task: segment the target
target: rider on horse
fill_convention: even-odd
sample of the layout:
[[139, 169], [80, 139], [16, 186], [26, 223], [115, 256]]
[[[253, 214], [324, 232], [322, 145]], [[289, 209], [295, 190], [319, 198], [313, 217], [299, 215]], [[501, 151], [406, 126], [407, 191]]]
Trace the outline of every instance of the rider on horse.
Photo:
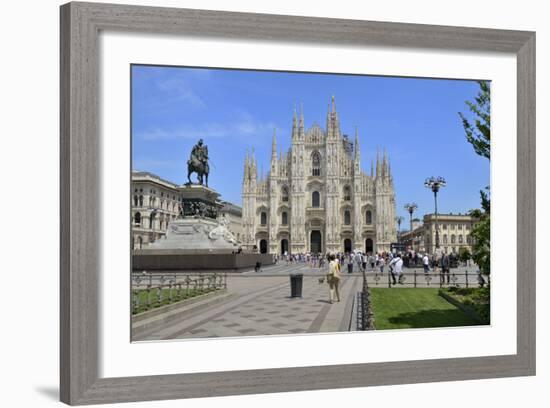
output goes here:
[[191, 183], [189, 176], [192, 172], [196, 172], [198, 176], [198, 181], [202, 186], [203, 180], [203, 176], [206, 175], [206, 185], [208, 185], [208, 175], [209, 171], [208, 160], [208, 150], [207, 146], [203, 144], [203, 140], [201, 138], [193, 148], [188, 163], [188, 175], [189, 183]]

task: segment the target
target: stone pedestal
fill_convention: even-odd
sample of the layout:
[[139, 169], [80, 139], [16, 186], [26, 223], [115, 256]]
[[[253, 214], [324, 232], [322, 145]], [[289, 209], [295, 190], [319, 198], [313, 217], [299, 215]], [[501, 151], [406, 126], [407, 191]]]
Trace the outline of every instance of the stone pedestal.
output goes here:
[[216, 219], [218, 215], [218, 211], [222, 206], [219, 202], [219, 193], [212, 189], [201, 185], [195, 185], [184, 185], [178, 188], [178, 191], [182, 197], [182, 201], [180, 211], [180, 217], [198, 217]]
[[238, 250], [238, 242], [227, 227], [228, 221], [223, 217], [219, 217], [219, 209], [223, 206], [219, 201], [219, 194], [214, 190], [201, 185], [183, 185], [178, 190], [182, 197], [178, 218], [169, 223], [165, 237], [154, 242], [143, 249], [144, 251], [155, 250], [177, 250], [198, 253], [230, 253]]
[[169, 223], [165, 238], [156, 241], [146, 247], [143, 251], [156, 250], [180, 250], [184, 252], [195, 253], [230, 253], [238, 250], [238, 243], [235, 238], [227, 228], [223, 220], [198, 217], [188, 217], [177, 219]]
[[258, 261], [263, 265], [273, 264], [273, 256], [265, 254], [238, 253], [239, 243], [227, 227], [229, 220], [218, 216], [219, 210], [222, 206], [219, 201], [219, 195], [216, 191], [201, 185], [183, 185], [178, 190], [182, 197], [179, 217], [168, 225], [165, 238], [160, 239], [140, 250], [134, 250], [132, 258], [132, 270], [173, 271], [237, 271], [253, 267]]

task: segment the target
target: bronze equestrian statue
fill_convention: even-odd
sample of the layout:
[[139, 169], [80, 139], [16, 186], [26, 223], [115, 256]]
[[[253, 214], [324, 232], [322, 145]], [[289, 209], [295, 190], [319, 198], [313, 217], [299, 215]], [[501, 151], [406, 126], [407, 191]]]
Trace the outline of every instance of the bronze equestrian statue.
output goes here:
[[209, 172], [208, 157], [208, 150], [207, 146], [203, 144], [203, 140], [201, 138], [193, 148], [190, 157], [187, 163], [188, 165], [188, 185], [193, 184], [189, 176], [193, 173], [197, 173], [198, 184], [203, 186], [203, 180], [208, 188], [208, 176]]

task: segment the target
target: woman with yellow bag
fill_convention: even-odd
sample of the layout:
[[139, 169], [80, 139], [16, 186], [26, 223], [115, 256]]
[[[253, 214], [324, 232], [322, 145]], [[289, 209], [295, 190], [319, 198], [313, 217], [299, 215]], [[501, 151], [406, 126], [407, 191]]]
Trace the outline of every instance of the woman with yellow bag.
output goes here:
[[334, 303], [334, 295], [336, 295], [336, 301], [340, 302], [339, 285], [341, 276], [340, 273], [340, 267], [339, 263], [334, 255], [330, 253], [329, 257], [329, 271], [327, 277], [327, 281], [329, 285], [330, 293], [330, 304]]

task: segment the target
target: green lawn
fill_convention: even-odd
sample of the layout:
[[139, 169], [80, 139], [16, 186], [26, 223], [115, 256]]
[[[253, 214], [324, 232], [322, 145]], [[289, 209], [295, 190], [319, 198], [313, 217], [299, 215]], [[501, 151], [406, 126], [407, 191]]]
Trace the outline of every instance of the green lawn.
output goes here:
[[477, 325], [481, 324], [470, 317], [438, 295], [438, 288], [371, 288], [372, 301], [376, 330], [393, 329], [442, 327], [463, 326]]
[[[133, 314], [141, 313], [141, 312], [176, 302], [194, 297], [214, 291], [214, 288], [208, 289], [205, 288], [201, 289], [181, 289], [179, 296], [176, 288], [171, 289], [172, 295], [172, 299], [170, 299], [170, 289], [162, 289], [161, 303], [158, 302], [157, 288], [150, 291], [143, 289], [137, 290], [138, 300], [137, 309], [134, 304], [133, 310]], [[132, 297], [132, 301], [134, 302], [136, 292], [133, 290]]]

